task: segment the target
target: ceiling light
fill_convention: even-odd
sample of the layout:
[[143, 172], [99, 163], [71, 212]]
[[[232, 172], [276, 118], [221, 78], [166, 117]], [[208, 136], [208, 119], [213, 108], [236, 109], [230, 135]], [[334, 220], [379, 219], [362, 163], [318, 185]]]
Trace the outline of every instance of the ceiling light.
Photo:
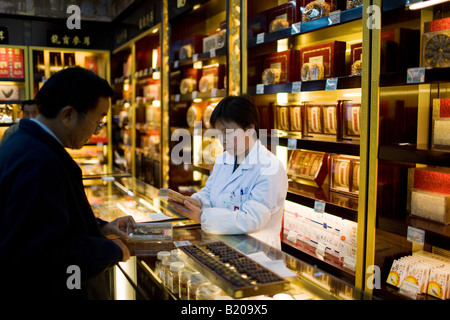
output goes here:
[[410, 10], [415, 10], [422, 9], [427, 7], [432, 6], [450, 1], [448, 0], [434, 0], [422, 1], [418, 2], [413, 0], [408, 0], [406, 4]]

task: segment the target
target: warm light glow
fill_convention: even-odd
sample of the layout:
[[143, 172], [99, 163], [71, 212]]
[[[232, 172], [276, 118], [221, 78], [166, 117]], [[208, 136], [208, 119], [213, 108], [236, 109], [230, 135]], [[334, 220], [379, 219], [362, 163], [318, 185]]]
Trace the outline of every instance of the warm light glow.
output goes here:
[[202, 99], [200, 98], [195, 98], [194, 100], [193, 98], [193, 102], [198, 103], [202, 102]]
[[153, 49], [152, 52], [152, 67], [154, 70], [157, 66], [158, 58], [158, 49]]
[[422, 9], [427, 7], [432, 6], [450, 1], [448, 0], [429, 0], [427, 1], [423, 1], [415, 3], [409, 5], [409, 9], [411, 10], [415, 10]]
[[288, 50], [288, 39], [282, 39], [277, 41], [277, 52], [282, 52]]
[[160, 107], [161, 105], [160, 100], [153, 100], [152, 102], [152, 106], [155, 107]]
[[343, 97], [361, 97], [361, 92], [356, 92], [352, 93], [345, 93], [344, 92]]
[[159, 80], [160, 78], [160, 72], [158, 71], [152, 73], [152, 78], [155, 80]]
[[196, 10], [200, 8], [202, 6], [200, 4], [196, 4], [195, 6], [194, 4], [193, 10]]
[[196, 61], [198, 62], [194, 62], [193, 67], [196, 69], [202, 69], [202, 61]]
[[278, 104], [287, 104], [288, 102], [288, 93], [277, 93], [277, 99], [276, 99]]

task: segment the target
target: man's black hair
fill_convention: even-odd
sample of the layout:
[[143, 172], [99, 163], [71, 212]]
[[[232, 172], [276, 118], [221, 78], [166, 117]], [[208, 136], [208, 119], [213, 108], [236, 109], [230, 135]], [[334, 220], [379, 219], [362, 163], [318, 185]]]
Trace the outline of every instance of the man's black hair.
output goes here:
[[37, 94], [35, 98], [40, 106], [40, 113], [47, 118], [55, 118], [60, 110], [67, 106], [71, 106], [77, 110], [77, 112], [82, 112], [86, 113], [87, 111], [95, 108], [100, 97], [111, 97], [115, 94], [108, 82], [90, 70], [78, 66], [64, 69], [51, 76], [44, 84]]

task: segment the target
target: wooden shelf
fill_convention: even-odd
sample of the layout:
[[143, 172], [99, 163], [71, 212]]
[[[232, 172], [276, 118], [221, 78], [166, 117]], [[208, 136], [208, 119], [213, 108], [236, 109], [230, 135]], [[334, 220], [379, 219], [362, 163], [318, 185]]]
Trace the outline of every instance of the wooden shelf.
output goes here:
[[[352, 89], [361, 87], [361, 76], [344, 76], [338, 78], [337, 90], [342, 89]], [[293, 83], [281, 83], [283, 84], [264, 85], [264, 89], [262, 94], [291, 93], [292, 93]], [[320, 79], [322, 80], [306, 81], [301, 82], [301, 92], [320, 91], [325, 91], [327, 79]], [[257, 94], [257, 86], [249, 86], [247, 92], [249, 94]]]
[[428, 146], [416, 145], [406, 145], [400, 146], [379, 146], [379, 153], [378, 157], [380, 160], [384, 160], [396, 162], [400, 162], [413, 164], [417, 163], [438, 166], [449, 166], [450, 162], [450, 150], [432, 150], [428, 149]]
[[[224, 48], [216, 49], [215, 52], [215, 57], [211, 57], [211, 56], [210, 52], [208, 52], [200, 53], [196, 55], [197, 57], [196, 61], [206, 61], [213, 58], [223, 56], [227, 55], [226, 54], [226, 47], [222, 47]], [[192, 57], [191, 58], [180, 60], [176, 60], [169, 63], [172, 67], [172, 69], [177, 69], [181, 67], [187, 66], [191, 66], [195, 61]], [[175, 64], [178, 64], [178, 67], [175, 67]]]
[[[380, 87], [398, 86], [411, 85], [417, 85], [417, 83], [413, 84], [407, 83], [407, 70], [400, 72], [386, 73], [380, 74]], [[440, 82], [448, 82], [449, 80], [448, 74], [450, 73], [450, 67], [445, 68], [429, 68], [425, 70], [425, 84]]]
[[[296, 149], [305, 149], [309, 150], [322, 152], [343, 154], [347, 155], [360, 156], [360, 146], [359, 141], [343, 140], [321, 140], [304, 137], [302, 138], [296, 138], [297, 142]], [[280, 137], [279, 140], [279, 146], [288, 146], [288, 138]]]

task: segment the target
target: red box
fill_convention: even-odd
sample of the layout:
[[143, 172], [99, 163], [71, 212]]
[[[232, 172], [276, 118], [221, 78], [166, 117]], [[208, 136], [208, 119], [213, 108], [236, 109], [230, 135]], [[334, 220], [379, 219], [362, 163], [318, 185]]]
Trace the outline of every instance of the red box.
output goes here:
[[346, 43], [341, 41], [333, 41], [304, 48], [300, 50], [300, 68], [296, 68], [300, 70], [304, 63], [313, 62], [322, 62], [324, 69], [324, 78], [337, 77], [345, 75], [345, 59]]
[[329, 154], [318, 152], [304, 151], [297, 149], [292, 152], [287, 169], [287, 174], [291, 176], [293, 180], [299, 183], [316, 187], [320, 187], [324, 183], [326, 178], [328, 175], [328, 170]]
[[281, 52], [272, 53], [267, 56], [264, 62], [264, 69], [271, 68], [276, 68], [281, 70], [280, 83], [291, 82], [297, 81], [299, 78], [299, 72], [300, 68], [298, 68], [299, 54], [299, 50], [292, 50], [290, 49], [285, 51]]
[[270, 33], [270, 26], [272, 22], [276, 19], [282, 19], [286, 20], [289, 24], [289, 26], [299, 21], [300, 10], [298, 5], [296, 1], [291, 1], [271, 9], [267, 10], [267, 26], [266, 30]]
[[444, 118], [450, 118], [450, 98], [443, 98], [439, 99], [433, 99], [433, 119]]
[[450, 168], [416, 168], [414, 171], [414, 188], [439, 193], [446, 194], [450, 194]]
[[212, 76], [214, 80], [213, 87], [214, 88], [221, 89], [225, 88], [224, 87], [225, 65], [221, 64], [214, 64], [210, 65], [207, 65], [202, 68], [202, 77], [204, 76], [209, 77], [207, 76]]
[[24, 50], [20, 49], [15, 48], [17, 49], [11, 49], [10, 51], [10, 55], [12, 58], [12, 72], [11, 76], [14, 78], [20, 78], [20, 79], [24, 78], [24, 58], [23, 51]]
[[0, 48], [0, 78], [8, 78], [10, 77], [9, 62], [9, 58], [8, 49], [4, 48]]
[[435, 20], [428, 22], [427, 21], [424, 25], [424, 33], [429, 32], [439, 31], [443, 30], [450, 29], [450, 18], [444, 18], [442, 19]]

